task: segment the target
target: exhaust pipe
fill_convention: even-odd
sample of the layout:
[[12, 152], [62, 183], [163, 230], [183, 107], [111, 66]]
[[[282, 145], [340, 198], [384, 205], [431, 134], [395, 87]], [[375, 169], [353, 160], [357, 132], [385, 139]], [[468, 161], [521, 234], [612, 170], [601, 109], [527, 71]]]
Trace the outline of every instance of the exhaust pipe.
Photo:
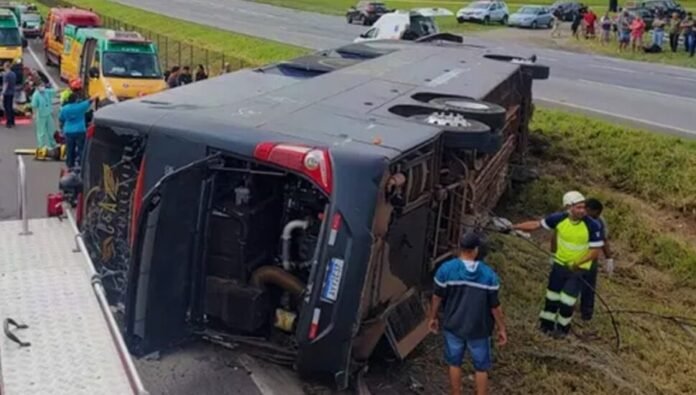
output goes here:
[[269, 285], [275, 285], [288, 292], [296, 301], [300, 300], [305, 288], [305, 284], [295, 276], [284, 270], [276, 266], [263, 266], [253, 272], [250, 279], [250, 283], [254, 286], [260, 288], [265, 288]]
[[294, 220], [287, 223], [284, 228], [282, 234], [282, 263], [283, 267], [286, 271], [290, 271], [292, 264], [290, 261], [290, 249], [292, 234], [293, 230], [297, 229], [301, 229], [306, 230], [310, 223], [306, 220]]

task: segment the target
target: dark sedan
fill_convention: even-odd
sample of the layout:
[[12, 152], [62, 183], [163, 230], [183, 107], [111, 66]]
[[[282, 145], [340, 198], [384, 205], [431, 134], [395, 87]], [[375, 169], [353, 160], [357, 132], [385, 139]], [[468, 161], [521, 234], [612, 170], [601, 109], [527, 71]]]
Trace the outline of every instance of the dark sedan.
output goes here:
[[572, 21], [575, 15], [578, 14], [582, 6], [578, 1], [559, 0], [554, 3], [550, 8], [552, 14], [556, 15], [557, 11], [561, 20], [566, 21]]

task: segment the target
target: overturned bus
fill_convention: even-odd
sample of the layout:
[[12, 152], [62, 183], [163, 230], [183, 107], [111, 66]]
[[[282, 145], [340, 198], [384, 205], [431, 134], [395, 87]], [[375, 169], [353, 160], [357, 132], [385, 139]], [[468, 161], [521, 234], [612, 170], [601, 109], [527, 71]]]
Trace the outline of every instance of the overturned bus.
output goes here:
[[423, 298], [434, 269], [456, 249], [459, 234], [494, 206], [506, 187], [509, 162], [524, 152], [532, 109], [532, 79], [548, 77], [548, 68], [523, 59], [464, 44], [380, 41], [347, 46], [256, 69], [248, 69], [98, 110], [88, 143], [81, 214], [83, 232], [114, 303], [125, 307], [125, 332], [131, 351], [142, 356], [192, 338], [225, 339], [267, 338], [302, 374], [327, 375], [345, 388], [351, 372], [366, 361], [381, 340], [403, 359], [428, 333]]

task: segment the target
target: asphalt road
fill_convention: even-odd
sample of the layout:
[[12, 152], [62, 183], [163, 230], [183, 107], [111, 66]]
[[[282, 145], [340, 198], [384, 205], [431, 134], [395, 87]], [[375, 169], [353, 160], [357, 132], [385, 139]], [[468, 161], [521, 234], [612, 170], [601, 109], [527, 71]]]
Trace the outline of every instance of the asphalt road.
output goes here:
[[[550, 80], [535, 82], [534, 95], [538, 102], [596, 115], [658, 131], [696, 138], [696, 117], [693, 112], [696, 105], [696, 70], [663, 65], [627, 61], [608, 57], [574, 53], [500, 41], [467, 38], [467, 40], [487, 46], [497, 53], [536, 53], [540, 62], [552, 67]], [[240, 0], [116, 0], [121, 3], [188, 21], [314, 49], [325, 49], [346, 44], [365, 31], [365, 27], [347, 24], [344, 17], [318, 14], [288, 9]]]
[[[0, 190], [0, 220], [17, 218], [18, 214], [17, 177], [17, 159], [13, 152], [17, 148], [34, 148], [36, 144], [35, 134], [33, 125], [18, 126], [12, 129], [5, 129], [4, 122], [0, 127], [0, 179], [3, 186]], [[34, 161], [32, 156], [24, 156], [27, 172], [27, 212], [30, 218], [46, 217], [47, 205], [46, 197], [50, 193], [56, 192], [61, 164], [57, 162]], [[38, 67], [37, 61], [28, 50], [24, 57], [24, 63], [33, 68]], [[42, 53], [39, 42], [31, 42], [30, 49], [37, 54]]]

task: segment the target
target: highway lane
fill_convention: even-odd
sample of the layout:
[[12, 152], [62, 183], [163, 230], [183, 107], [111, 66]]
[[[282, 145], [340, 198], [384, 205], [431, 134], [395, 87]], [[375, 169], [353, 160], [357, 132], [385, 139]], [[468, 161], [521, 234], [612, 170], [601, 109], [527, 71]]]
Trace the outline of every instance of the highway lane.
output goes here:
[[[34, 148], [36, 143], [33, 125], [19, 126], [12, 129], [6, 129], [3, 123], [0, 127], [0, 180], [3, 186], [0, 190], [0, 219], [13, 219], [18, 217], [17, 178], [17, 166], [14, 148]], [[46, 217], [46, 196], [50, 193], [56, 192], [61, 163], [36, 161], [30, 156], [24, 156], [27, 169], [27, 185], [28, 207], [27, 212], [30, 218]], [[31, 56], [32, 52], [38, 55], [43, 53], [39, 41], [31, 40], [29, 50], [25, 52], [24, 63], [31, 68], [39, 68], [38, 57]], [[49, 74], [52, 78], [57, 79], [57, 72], [49, 69]]]
[[[466, 41], [488, 46], [493, 53], [536, 53], [539, 62], [552, 66], [552, 75], [549, 80], [536, 83], [534, 90], [536, 101], [598, 115], [622, 122], [633, 124], [657, 131], [666, 132], [688, 137], [696, 137], [696, 117], [693, 112], [696, 96], [696, 70], [663, 65], [629, 61], [603, 56], [576, 53], [480, 38], [468, 37]], [[239, 0], [116, 0], [121, 3], [192, 22], [314, 49], [325, 49], [346, 44], [365, 31], [365, 27], [347, 24], [343, 17], [306, 12]]]

